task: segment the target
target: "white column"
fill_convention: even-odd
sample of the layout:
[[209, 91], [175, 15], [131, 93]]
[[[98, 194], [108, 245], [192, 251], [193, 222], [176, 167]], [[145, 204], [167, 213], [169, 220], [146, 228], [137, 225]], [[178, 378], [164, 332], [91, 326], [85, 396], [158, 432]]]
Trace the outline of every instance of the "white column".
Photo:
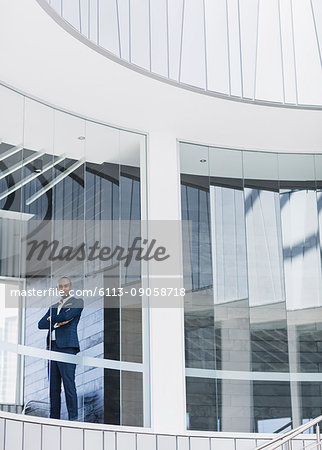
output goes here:
[[[160, 433], [165, 432], [182, 433], [185, 429], [185, 371], [184, 348], [184, 321], [183, 298], [177, 297], [157, 298], [153, 296], [150, 300], [150, 324], [151, 398], [151, 424], [153, 431]], [[153, 133], [149, 135], [147, 155], [148, 185], [148, 219], [154, 221], [161, 220], [178, 221], [181, 215], [180, 194], [180, 171], [179, 156], [176, 137], [159, 133]], [[158, 275], [158, 262], [150, 262], [149, 269], [150, 278], [149, 283], [151, 288], [162, 285], [166, 287], [170, 281], [153, 278], [153, 275]], [[169, 283], [173, 285], [182, 286], [182, 261], [175, 273], [181, 275]], [[181, 248], [181, 242], [177, 243]]]

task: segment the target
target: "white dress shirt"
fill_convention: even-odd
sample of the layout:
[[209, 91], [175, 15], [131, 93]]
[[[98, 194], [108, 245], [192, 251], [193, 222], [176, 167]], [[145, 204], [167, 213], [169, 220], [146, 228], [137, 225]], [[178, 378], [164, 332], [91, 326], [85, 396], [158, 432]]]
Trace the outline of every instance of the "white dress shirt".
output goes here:
[[[68, 297], [60, 299], [59, 304], [57, 310], [57, 315], [59, 314], [65, 303], [71, 296], [68, 296]], [[55, 330], [53, 330], [51, 334], [51, 341], [56, 340]], [[56, 328], [59, 326], [56, 324], [55, 323], [54, 328]]]

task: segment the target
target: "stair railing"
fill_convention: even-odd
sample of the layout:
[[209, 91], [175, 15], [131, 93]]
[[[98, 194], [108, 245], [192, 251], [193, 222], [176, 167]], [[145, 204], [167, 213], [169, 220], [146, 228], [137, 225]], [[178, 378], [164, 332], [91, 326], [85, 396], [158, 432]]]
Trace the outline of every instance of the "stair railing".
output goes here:
[[322, 416], [318, 416], [318, 417], [290, 431], [284, 434], [279, 436], [271, 441], [264, 444], [260, 446], [255, 448], [254, 450], [274, 450], [278, 449], [285, 450], [292, 450], [292, 440], [299, 435], [303, 433], [312, 427], [316, 426], [316, 441], [308, 445], [310, 446], [315, 444], [315, 449], [322, 450], [322, 442], [321, 440], [319, 424], [322, 420]]

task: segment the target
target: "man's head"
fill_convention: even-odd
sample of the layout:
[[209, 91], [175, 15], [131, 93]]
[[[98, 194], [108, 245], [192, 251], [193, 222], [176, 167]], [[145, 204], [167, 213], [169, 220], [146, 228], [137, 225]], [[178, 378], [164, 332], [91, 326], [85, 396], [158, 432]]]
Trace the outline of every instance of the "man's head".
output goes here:
[[72, 288], [72, 284], [70, 279], [67, 277], [63, 277], [58, 280], [58, 288], [60, 295], [64, 298], [68, 297]]

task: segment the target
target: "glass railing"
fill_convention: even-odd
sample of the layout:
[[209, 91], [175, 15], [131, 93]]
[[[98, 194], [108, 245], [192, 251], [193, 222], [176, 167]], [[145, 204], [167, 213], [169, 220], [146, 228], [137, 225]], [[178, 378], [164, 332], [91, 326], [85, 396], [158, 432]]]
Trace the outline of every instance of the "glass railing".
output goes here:
[[185, 331], [186, 395], [188, 427], [192, 430], [272, 433], [298, 426], [319, 415], [322, 405], [320, 392], [322, 388], [321, 366], [322, 362], [322, 277], [322, 154], [277, 153], [220, 148], [180, 143], [182, 219], [191, 221], [191, 226], [185, 230], [184, 240]]
[[[125, 296], [118, 295], [118, 290], [128, 288], [137, 293], [142, 284], [142, 266], [136, 260], [127, 265], [115, 256], [108, 257], [111, 249], [131, 246], [129, 240], [140, 231], [141, 219], [146, 218], [145, 203], [145, 188], [141, 182], [145, 169], [146, 140], [145, 135], [115, 128], [71, 114], [34, 100], [0, 84], [1, 119], [0, 124], [0, 355], [0, 404], [5, 405], [20, 405], [26, 414], [112, 424], [149, 426], [149, 353], [146, 347], [147, 313], [142, 307], [142, 296], [132, 294], [131, 301]], [[56, 288], [65, 284], [68, 288], [62, 294]], [[87, 258], [88, 250], [93, 247], [92, 257]], [[63, 304], [58, 303], [60, 298], [65, 299]]]

